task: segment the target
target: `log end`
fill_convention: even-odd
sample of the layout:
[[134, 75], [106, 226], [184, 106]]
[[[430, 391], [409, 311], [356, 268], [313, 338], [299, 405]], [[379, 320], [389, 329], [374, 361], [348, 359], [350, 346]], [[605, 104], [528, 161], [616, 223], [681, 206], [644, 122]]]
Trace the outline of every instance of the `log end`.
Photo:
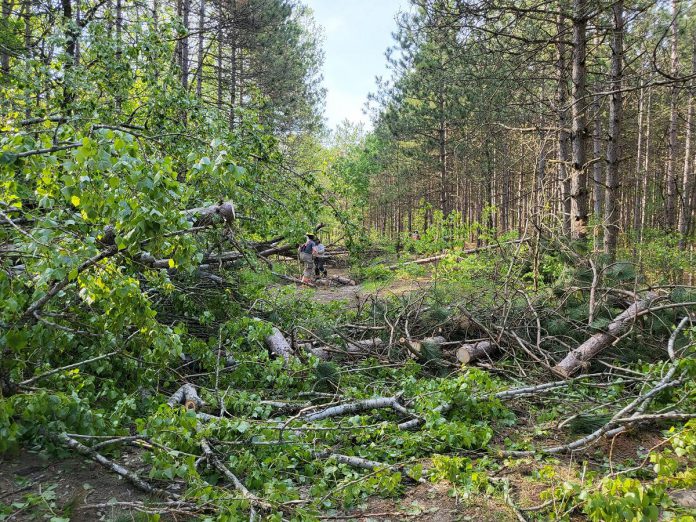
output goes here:
[[236, 218], [234, 204], [230, 201], [222, 202], [217, 209], [217, 213], [226, 221], [232, 221]]
[[457, 349], [456, 356], [457, 360], [461, 363], [465, 365], [469, 364], [471, 362], [472, 358], [467, 345], [465, 345]]

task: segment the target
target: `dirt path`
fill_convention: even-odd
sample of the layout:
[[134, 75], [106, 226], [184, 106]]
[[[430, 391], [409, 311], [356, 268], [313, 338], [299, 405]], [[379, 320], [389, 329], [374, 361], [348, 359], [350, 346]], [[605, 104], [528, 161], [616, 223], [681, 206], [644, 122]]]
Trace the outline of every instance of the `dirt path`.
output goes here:
[[[84, 505], [107, 504], [113, 499], [120, 502], [147, 501], [148, 497], [134, 488], [114, 474], [92, 461], [76, 457], [60, 460], [55, 457], [23, 450], [18, 455], [0, 458], [0, 520], [4, 520], [3, 515], [7, 507], [12, 514], [7, 520], [23, 522], [47, 519], [53, 517], [68, 519], [72, 522], [80, 522], [132, 520], [135, 513], [131, 510], [115, 506], [109, 506], [98, 508], [85, 508]], [[140, 462], [138, 455], [126, 453], [120, 461], [127, 465], [132, 461]]]
[[483, 495], [474, 495], [467, 499], [454, 497], [450, 493], [450, 488], [445, 482], [435, 484], [420, 484], [407, 490], [402, 498], [394, 499], [385, 499], [377, 497], [372, 497], [363, 508], [339, 515], [334, 518], [328, 517], [327, 520], [348, 520], [358, 522], [400, 522], [406, 520], [411, 520], [421, 522], [462, 522], [466, 521], [487, 522], [505, 522], [518, 520], [513, 510], [502, 501]]
[[[361, 301], [367, 300], [371, 296], [378, 296], [383, 297], [391, 295], [402, 295], [409, 292], [427, 288], [430, 284], [430, 277], [423, 277], [416, 279], [402, 280], [398, 279], [381, 283], [371, 283], [367, 289], [365, 285], [345, 286], [318, 287], [314, 293], [314, 299], [319, 302], [326, 303], [339, 300], [344, 300], [348, 301], [348, 305], [357, 307]], [[335, 269], [330, 271], [330, 275], [336, 275], [345, 277], [349, 277], [349, 270], [345, 269]]]

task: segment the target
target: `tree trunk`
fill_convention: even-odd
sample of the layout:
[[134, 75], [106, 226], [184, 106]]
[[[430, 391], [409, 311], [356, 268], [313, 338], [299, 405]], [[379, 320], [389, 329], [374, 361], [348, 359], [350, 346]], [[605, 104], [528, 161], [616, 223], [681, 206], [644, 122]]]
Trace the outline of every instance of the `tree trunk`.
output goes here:
[[[693, 137], [694, 115], [694, 89], [696, 86], [693, 79], [690, 86], [686, 126], [685, 147], [684, 162], [681, 192], [681, 209], [679, 223], [680, 240], [679, 245], [680, 249], [685, 249], [686, 245], [686, 238], [689, 232], [692, 212], [692, 191], [694, 190], [693, 181], [694, 174], [693, 169], [694, 167], [692, 153]], [[696, 32], [694, 32], [694, 36], [692, 56], [692, 73], [696, 75]]]
[[286, 363], [292, 358], [293, 354], [292, 348], [278, 328], [273, 327], [271, 334], [265, 338], [265, 344], [272, 353], [282, 357]]
[[607, 149], [606, 201], [605, 214], [606, 228], [604, 246], [605, 252], [611, 261], [615, 260], [619, 228], [620, 209], [619, 200], [620, 179], [619, 170], [619, 165], [621, 153], [621, 129], [623, 112], [622, 85], [623, 51], [623, 0], [616, 0], [612, 8], [614, 21], [611, 49], [611, 92], [609, 113], [609, 141]]
[[[600, 97], [596, 92], [593, 96], [592, 109], [594, 122], [592, 135], [593, 149], [592, 181], [593, 197], [593, 212], [597, 224], [594, 231], [594, 236], [595, 250], [599, 250], [602, 225], [600, 221], [601, 217], [604, 213], [604, 198], [605, 186], [603, 173], [602, 150], [602, 138]], [[600, 37], [596, 34], [594, 42], [595, 49], [599, 49], [600, 45]], [[594, 91], [602, 91], [602, 85], [598, 84], [594, 86]]]
[[441, 92], [439, 103], [440, 118], [438, 131], [439, 157], [440, 185], [439, 189], [440, 209], [444, 217], [447, 217], [448, 210], [447, 205], [447, 127], [445, 119], [445, 114], [444, 97]]
[[640, 226], [640, 216], [642, 177], [642, 157], [643, 151], [644, 131], [643, 127], [645, 98], [643, 86], [643, 79], [639, 79], [639, 94], [637, 147], [636, 158], [634, 187], [633, 214], [633, 227], [634, 233], [638, 233]]
[[465, 344], [458, 349], [456, 354], [457, 360], [463, 364], [468, 364], [477, 360], [489, 358], [498, 350], [497, 346], [490, 341], [479, 341], [481, 342]]
[[181, 41], [181, 79], [182, 89], [186, 92], [188, 91], [189, 83], [189, 46], [188, 35], [190, 27], [189, 28], [190, 8], [190, 0], [183, 0], [182, 11], [182, 18], [185, 34]]
[[[558, 86], [556, 107], [559, 130], [558, 139], [558, 183], [560, 191], [563, 214], [563, 231], [567, 237], [571, 232], [571, 205], [570, 194], [571, 186], [567, 168], [570, 163], [569, 144], [570, 136], [568, 132], [567, 101], [567, 79], [566, 51], [564, 42], [565, 34], [565, 19], [563, 14], [559, 14], [557, 24], [558, 41], [556, 45], [557, 51], [557, 60], [556, 65]], [[520, 200], [519, 205], [523, 206], [522, 193], [522, 175], [521, 173], [519, 194]]]
[[198, 38], [198, 55], [197, 60], [196, 83], [196, 94], [198, 98], [202, 97], [203, 70], [204, 54], [204, 36], [205, 18], [206, 14], [205, 9], [205, 0], [200, 0], [199, 12], [198, 15], [199, 19], [198, 28], [199, 33]]
[[583, 239], [587, 236], [588, 214], [588, 201], [586, 159], [587, 126], [586, 121], [587, 92], [586, 85], [586, 52], [587, 0], [573, 0], [573, 53], [572, 76], [572, 130], [571, 134], [572, 152], [571, 199], [571, 238], [576, 239]]
[[[1, 52], [0, 53], [0, 71], [5, 75], [9, 74], [10, 70], [10, 53], [6, 46], [0, 45]], [[5, 27], [9, 32], [10, 22], [10, 17], [12, 6], [11, 0], [2, 0], [2, 26]]]
[[[668, 231], [674, 231], [676, 223], [677, 176], [675, 167], [677, 159], [677, 119], [678, 117], [677, 106], [678, 87], [676, 81], [671, 86], [670, 101], [670, 119], [668, 139], [669, 149], [666, 177], [665, 224]], [[672, 35], [671, 48], [671, 68], [670, 75], [675, 78], [678, 74], [678, 0], [672, 0], [672, 13], [673, 19], [671, 31]]]
[[422, 355], [422, 348], [424, 344], [435, 346], [439, 346], [446, 342], [445, 338], [441, 336], [434, 336], [436, 337], [431, 337], [420, 340], [412, 340], [403, 338], [399, 340], [401, 344], [406, 346], [411, 353], [416, 356]]
[[617, 339], [619, 335], [635, 322], [638, 314], [648, 309], [657, 296], [654, 294], [648, 294], [644, 299], [633, 304], [617, 317], [607, 326], [606, 331], [597, 333], [592, 336], [581, 345], [567, 354], [565, 358], [556, 365], [553, 369], [555, 373], [565, 378], [569, 377], [586, 365], [589, 361], [603, 350], [608, 347]]
[[217, 92], [216, 103], [218, 110], [222, 110], [223, 98], [223, 40], [222, 19], [223, 21], [222, 13], [218, 10], [217, 29], [216, 33], [217, 45], [217, 61], [216, 65], [217, 85]]
[[649, 175], [648, 171], [650, 164], [650, 146], [651, 124], [652, 92], [651, 88], [649, 86], [648, 89], [646, 116], [645, 145], [644, 150], [644, 161], [642, 175], [641, 206], [640, 226], [639, 235], [639, 240], [642, 240], [643, 234], [646, 224], [649, 184]]
[[64, 67], [63, 86], [63, 106], [64, 112], [71, 113], [71, 106], [74, 100], [74, 92], [71, 84], [73, 79], [72, 71], [75, 65], [76, 48], [76, 44], [78, 36], [75, 21], [73, 17], [72, 0], [61, 0], [63, 21], [65, 28], [65, 50], [67, 57]]

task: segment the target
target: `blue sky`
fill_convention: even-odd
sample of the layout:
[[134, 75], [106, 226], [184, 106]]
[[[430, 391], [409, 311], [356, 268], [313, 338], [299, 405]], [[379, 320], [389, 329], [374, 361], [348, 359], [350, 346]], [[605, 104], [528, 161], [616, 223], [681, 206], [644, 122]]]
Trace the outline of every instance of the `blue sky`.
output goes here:
[[362, 111], [369, 92], [375, 92], [375, 76], [388, 76], [386, 65], [385, 51], [393, 43], [392, 34], [396, 30], [395, 15], [408, 7], [408, 0], [305, 0], [306, 4], [313, 9], [316, 22], [323, 27], [325, 35], [324, 48], [325, 54], [324, 75], [327, 94], [325, 115], [329, 128], [333, 128], [346, 118], [354, 122], [362, 121], [367, 124], [370, 120]]

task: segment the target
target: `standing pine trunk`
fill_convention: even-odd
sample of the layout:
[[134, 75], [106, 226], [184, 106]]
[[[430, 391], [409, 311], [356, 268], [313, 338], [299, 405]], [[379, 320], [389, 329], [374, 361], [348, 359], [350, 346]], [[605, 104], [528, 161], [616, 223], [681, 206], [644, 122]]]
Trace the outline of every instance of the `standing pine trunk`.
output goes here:
[[586, 79], [587, 75], [586, 66], [586, 34], [588, 10], [587, 0], [573, 0], [573, 38], [572, 81], [572, 126], [571, 133], [572, 155], [571, 192], [571, 239], [583, 239], [587, 236], [588, 216], [588, 199], [586, 161], [587, 126], [586, 119], [587, 96]]
[[[665, 203], [665, 216], [666, 226], [669, 231], [675, 230], [676, 219], [677, 177], [675, 167], [677, 156], [677, 99], [678, 91], [677, 82], [672, 83], [670, 98], [670, 113], [669, 136], [668, 142], [669, 146], [669, 153], [667, 163], [667, 170], [666, 177], [667, 191]], [[672, 35], [671, 48], [671, 69], [670, 73], [673, 78], [677, 76], [678, 72], [678, 0], [672, 0], [672, 13], [673, 17], [671, 31]]]
[[635, 169], [633, 211], [633, 229], [636, 234], [640, 228], [640, 220], [641, 210], [640, 210], [642, 178], [642, 161], [644, 134], [643, 126], [644, 112], [644, 103], [645, 95], [643, 87], [643, 79], [639, 78], [639, 94], [638, 117], [637, 128], [638, 126], [636, 161]]
[[[603, 172], [602, 149], [602, 128], [601, 119], [600, 96], [597, 92], [602, 90], [602, 86], [598, 81], [594, 88], [595, 91], [592, 102], [593, 124], [592, 140], [593, 146], [592, 183], [593, 207], [593, 213], [597, 224], [594, 228], [594, 246], [595, 250], [599, 250], [602, 238], [602, 224], [599, 219], [603, 215], [605, 186]], [[595, 50], [600, 48], [600, 36], [596, 35], [594, 41]]]
[[63, 95], [62, 106], [65, 113], [70, 113], [72, 104], [74, 100], [73, 77], [73, 70], [75, 66], [77, 47], [77, 41], [78, 37], [77, 26], [73, 16], [72, 0], [61, 0], [62, 12], [65, 35], [65, 48], [66, 58], [64, 67], [63, 84]]
[[[2, 23], [0, 26], [5, 31], [9, 33], [10, 25], [10, 18], [12, 6], [10, 0], [2, 0]], [[10, 54], [8, 48], [4, 45], [0, 45], [0, 69], [5, 76], [10, 73]]]
[[217, 14], [217, 29], [216, 33], [217, 55], [216, 71], [217, 79], [217, 90], [216, 103], [218, 110], [222, 110], [223, 98], [223, 29], [222, 31], [223, 23], [223, 14], [219, 11]]
[[623, 0], [616, 0], [612, 8], [614, 22], [611, 46], [611, 93], [609, 111], [609, 140], [607, 148], [607, 162], [605, 212], [606, 229], [604, 241], [604, 249], [611, 261], [615, 260], [618, 239], [620, 212], [619, 196], [620, 182], [619, 167], [621, 148], [621, 130], [623, 106], [622, 92], [621, 92], [623, 60]]
[[446, 218], [448, 213], [447, 202], [447, 163], [448, 159], [447, 154], [447, 124], [445, 118], [445, 111], [444, 96], [441, 92], [439, 102], [439, 121], [438, 134], [439, 156], [439, 199], [440, 209], [444, 218]]
[[639, 239], [642, 240], [645, 227], [647, 223], [647, 210], [649, 198], [649, 191], [650, 187], [649, 183], [650, 149], [652, 102], [652, 89], [648, 86], [647, 100], [644, 157], [642, 176], [641, 205], [640, 230]]
[[[693, 79], [690, 85], [686, 126], [685, 147], [684, 162], [680, 202], [681, 202], [679, 224], [679, 230], [680, 236], [679, 247], [683, 250], [686, 245], [686, 238], [689, 233], [691, 221], [691, 215], [693, 210], [692, 203], [694, 187], [693, 179], [694, 175], [693, 169], [694, 167], [692, 154], [694, 115], [694, 89], [696, 86]], [[694, 32], [692, 58], [692, 74], [696, 74], [696, 32]]]
[[204, 56], [204, 43], [205, 11], [205, 0], [200, 0], [200, 3], [198, 17], [199, 17], [198, 24], [198, 51], [196, 77], [196, 94], [199, 99], [202, 95], [203, 66]]
[[190, 11], [190, 0], [183, 0], [182, 13], [183, 23], [185, 34], [181, 42], [181, 83], [184, 91], [188, 91], [189, 81], [189, 44], [188, 39]]
[[[557, 18], [557, 60], [556, 64], [558, 87], [557, 85], [556, 107], [559, 130], [558, 137], [558, 182], [563, 213], [563, 230], [565, 235], [569, 237], [571, 230], [571, 220], [570, 179], [568, 175], [568, 166], [570, 162], [569, 143], [570, 136], [568, 132], [567, 103], [567, 75], [565, 39], [565, 19], [562, 13]], [[522, 194], [521, 187], [519, 194], [521, 206]], [[520, 187], [522, 182], [520, 178]]]

